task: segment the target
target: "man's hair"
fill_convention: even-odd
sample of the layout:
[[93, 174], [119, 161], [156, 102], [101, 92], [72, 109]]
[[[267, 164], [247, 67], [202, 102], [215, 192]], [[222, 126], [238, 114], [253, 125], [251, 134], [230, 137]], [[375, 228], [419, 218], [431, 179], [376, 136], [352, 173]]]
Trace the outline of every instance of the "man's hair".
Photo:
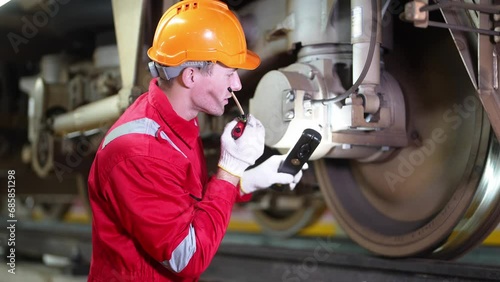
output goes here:
[[211, 76], [213, 68], [216, 63], [211, 62], [207, 62], [203, 67], [198, 67], [198, 68], [202, 74], [202, 75]]
[[[201, 74], [205, 76], [211, 76], [213, 68], [216, 63], [210, 62], [208, 62], [201, 67], [195, 67], [199, 69]], [[168, 80], [162, 77], [158, 77], [159, 86], [162, 87], [170, 88], [172, 85], [174, 81], [178, 76], [168, 79]], [[185, 69], [183, 69], [179, 75], [180, 76]]]

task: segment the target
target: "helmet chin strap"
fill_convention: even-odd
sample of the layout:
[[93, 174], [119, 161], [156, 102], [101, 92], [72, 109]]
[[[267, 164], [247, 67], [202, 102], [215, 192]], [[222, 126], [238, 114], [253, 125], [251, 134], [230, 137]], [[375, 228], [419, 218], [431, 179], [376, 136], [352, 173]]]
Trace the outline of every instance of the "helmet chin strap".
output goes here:
[[200, 61], [189, 61], [177, 66], [170, 67], [161, 65], [153, 61], [152, 61], [148, 63], [148, 65], [150, 72], [153, 77], [161, 77], [167, 80], [169, 80], [178, 76], [184, 68], [189, 67], [197, 67], [202, 68], [208, 64], [210, 62]]

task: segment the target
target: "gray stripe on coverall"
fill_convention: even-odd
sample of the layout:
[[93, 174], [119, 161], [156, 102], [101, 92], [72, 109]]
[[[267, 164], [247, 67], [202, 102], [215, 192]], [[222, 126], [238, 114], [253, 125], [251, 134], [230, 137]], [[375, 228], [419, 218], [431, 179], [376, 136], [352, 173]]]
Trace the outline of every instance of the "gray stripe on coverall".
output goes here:
[[[156, 134], [160, 126], [157, 122], [151, 119], [147, 118], [142, 118], [140, 119], [134, 120], [123, 124], [117, 127], [110, 132], [105, 138], [102, 146], [102, 150], [108, 144], [115, 139], [124, 135], [131, 134], [144, 134], [156, 137]], [[173, 142], [162, 130], [160, 133], [161, 138], [165, 140], [175, 149], [179, 152], [186, 158], [188, 158]]]
[[[163, 261], [162, 265], [175, 272], [180, 272], [185, 268], [196, 251], [196, 235], [194, 227], [190, 223], [189, 227], [189, 231], [187, 235], [172, 253], [171, 259]], [[158, 123], [151, 119], [147, 118], [143, 118], [137, 120], [131, 121], [121, 125], [112, 130], [104, 139], [102, 146], [102, 150], [111, 142], [117, 138], [129, 134], [146, 134], [155, 137], [160, 127]], [[187, 157], [173, 142], [162, 130], [159, 135], [163, 139], [167, 141], [171, 146], [182, 154], [186, 159]]]

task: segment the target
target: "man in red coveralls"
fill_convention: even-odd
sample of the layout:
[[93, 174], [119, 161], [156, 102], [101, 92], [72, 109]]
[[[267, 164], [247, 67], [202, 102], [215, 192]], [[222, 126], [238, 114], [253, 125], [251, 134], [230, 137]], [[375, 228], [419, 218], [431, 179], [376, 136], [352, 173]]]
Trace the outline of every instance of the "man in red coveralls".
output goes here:
[[246, 48], [245, 36], [238, 20], [223, 2], [210, 0], [180, 1], [165, 12], [157, 27], [152, 47], [147, 51], [151, 61], [150, 67], [153, 77], [148, 92], [138, 98], [108, 131], [99, 148], [89, 175], [89, 196], [93, 214], [92, 234], [93, 249], [89, 281], [196, 281], [211, 262], [226, 232], [233, 205], [238, 200], [249, 200], [250, 192], [268, 187], [274, 183], [295, 185], [301, 178], [301, 172], [294, 176], [276, 172], [284, 156], [274, 156], [254, 168], [247, 170], [263, 153], [265, 132], [261, 123], [254, 116], [249, 116], [244, 133], [237, 139], [232, 139], [231, 132], [237, 121], [228, 122], [221, 136], [221, 153], [217, 174], [208, 178], [196, 116], [201, 112], [221, 117], [231, 96], [228, 87], [236, 91], [242, 88], [237, 68], [254, 69], [260, 64], [260, 58]]

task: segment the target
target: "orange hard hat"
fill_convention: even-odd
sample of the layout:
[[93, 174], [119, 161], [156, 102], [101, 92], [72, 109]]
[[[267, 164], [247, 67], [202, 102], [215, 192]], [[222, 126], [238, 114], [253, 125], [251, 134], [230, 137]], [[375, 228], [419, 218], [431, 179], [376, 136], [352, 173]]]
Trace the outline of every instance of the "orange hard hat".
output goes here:
[[260, 59], [258, 55], [247, 49], [245, 37], [241, 24], [232, 11], [230, 11], [225, 3], [213, 0], [186, 0], [177, 3], [170, 7], [163, 15], [158, 24], [154, 37], [152, 46], [147, 52], [150, 59], [162, 65], [169, 66], [178, 66], [188, 61], [206, 61], [219, 62], [231, 68], [254, 69], [260, 65]]

